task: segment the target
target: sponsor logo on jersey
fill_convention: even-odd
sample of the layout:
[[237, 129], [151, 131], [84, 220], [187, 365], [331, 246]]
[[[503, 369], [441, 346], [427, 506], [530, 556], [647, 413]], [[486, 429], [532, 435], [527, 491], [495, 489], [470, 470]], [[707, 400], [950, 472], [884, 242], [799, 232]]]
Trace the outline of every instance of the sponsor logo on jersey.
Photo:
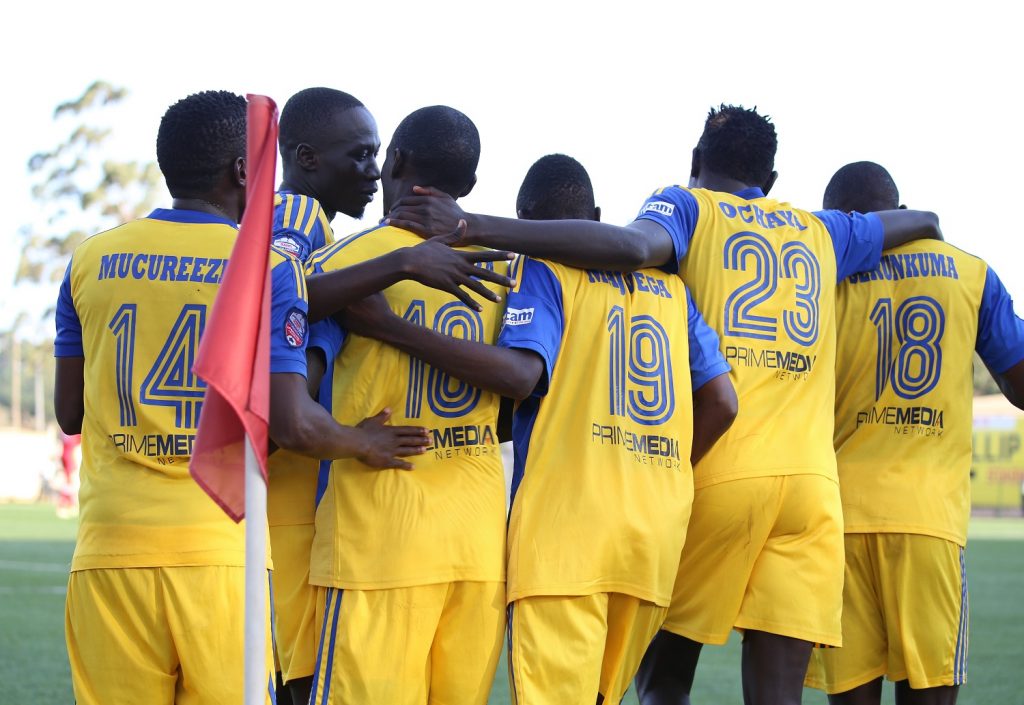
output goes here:
[[275, 247], [296, 257], [300, 257], [302, 249], [300, 244], [292, 238], [287, 236], [282, 236], [275, 239], [272, 243]]
[[641, 210], [641, 214], [649, 212], [655, 212], [667, 217], [671, 217], [673, 215], [675, 206], [670, 203], [662, 201], [655, 201], [645, 204]]
[[534, 308], [530, 308], [518, 309], [509, 307], [506, 311], [504, 319], [504, 324], [510, 326], [526, 325], [531, 323], [534, 313]]
[[305, 314], [297, 308], [293, 308], [288, 313], [285, 319], [284, 326], [284, 333], [285, 339], [289, 346], [296, 348], [302, 347], [305, 341], [307, 330], [307, 319]]

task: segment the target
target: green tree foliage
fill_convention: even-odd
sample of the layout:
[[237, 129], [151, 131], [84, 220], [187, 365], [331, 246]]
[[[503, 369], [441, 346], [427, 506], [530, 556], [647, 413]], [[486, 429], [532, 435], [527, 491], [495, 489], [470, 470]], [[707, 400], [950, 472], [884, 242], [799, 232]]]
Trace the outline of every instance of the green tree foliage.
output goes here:
[[45, 217], [42, 222], [22, 228], [22, 249], [15, 283], [27, 282], [43, 284], [59, 281], [73, 250], [85, 237], [143, 215], [151, 209], [161, 192], [161, 175], [155, 162], [102, 160], [103, 150], [111, 131], [102, 125], [103, 109], [120, 103], [128, 95], [126, 90], [103, 81], [94, 81], [78, 98], [59, 104], [54, 111], [54, 121], [71, 121], [71, 128], [66, 138], [51, 150], [39, 152], [29, 159], [28, 169], [34, 180], [31, 195], [42, 204]]

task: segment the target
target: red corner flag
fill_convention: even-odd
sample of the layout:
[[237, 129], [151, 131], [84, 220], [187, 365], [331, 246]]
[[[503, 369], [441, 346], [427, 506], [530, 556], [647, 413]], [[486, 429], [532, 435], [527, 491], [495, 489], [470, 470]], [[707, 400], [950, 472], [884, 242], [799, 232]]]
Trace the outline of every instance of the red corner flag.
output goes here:
[[238, 236], [202, 338], [194, 368], [195, 373], [207, 382], [208, 387], [201, 411], [190, 467], [193, 478], [235, 522], [241, 521], [245, 514], [244, 470], [245, 466], [244, 436], [249, 436], [265, 481], [269, 407], [269, 314], [270, 308], [269, 267], [278, 127], [276, 105], [269, 97], [249, 94], [248, 105], [246, 207]]

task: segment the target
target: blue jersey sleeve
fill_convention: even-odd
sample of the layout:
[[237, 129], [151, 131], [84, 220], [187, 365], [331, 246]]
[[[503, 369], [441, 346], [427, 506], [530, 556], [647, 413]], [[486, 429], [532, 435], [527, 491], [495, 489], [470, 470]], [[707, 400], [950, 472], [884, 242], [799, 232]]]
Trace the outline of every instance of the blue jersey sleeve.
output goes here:
[[708, 325], [694, 303], [687, 289], [689, 361], [693, 391], [697, 391], [709, 381], [721, 375], [729, 372], [730, 367], [721, 352], [717, 333]]
[[871, 270], [879, 265], [884, 237], [884, 229], [880, 220], [876, 214], [845, 213], [840, 211], [831, 210], [814, 212], [815, 216], [822, 221], [830, 235], [835, 253], [837, 269], [837, 282], [856, 273]]
[[995, 373], [999, 374], [1005, 372], [1024, 359], [1024, 321], [1015, 314], [1013, 301], [995, 272], [991, 268], [987, 268], [986, 277], [979, 313], [978, 332], [975, 349], [986, 365]]
[[305, 376], [307, 372], [305, 352], [308, 342], [309, 329], [307, 317], [308, 308], [304, 277], [298, 261], [289, 257], [272, 268], [271, 272], [270, 373], [296, 373]]
[[678, 186], [672, 186], [657, 191], [648, 198], [637, 216], [636, 220], [650, 220], [659, 224], [666, 230], [672, 240], [674, 252], [672, 261], [660, 267], [664, 272], [677, 273], [679, 269], [679, 263], [687, 254], [699, 216], [699, 204], [690, 192]]
[[84, 357], [84, 353], [81, 323], [72, 298], [70, 281], [72, 265], [69, 261], [59, 292], [55, 315], [56, 321], [56, 334], [54, 346], [56, 357]]
[[333, 359], [337, 357], [340, 352], [347, 334], [342, 327], [332, 316], [311, 325], [310, 336], [308, 345], [309, 349], [316, 348], [322, 350], [329, 366]]
[[517, 273], [513, 267], [512, 277], [520, 282], [518, 289], [509, 294], [504, 322], [497, 343], [501, 347], [531, 350], [542, 357], [545, 367], [544, 373], [534, 392], [534, 396], [545, 396], [559, 354], [564, 326], [564, 316], [561, 284], [554, 272], [544, 263], [526, 258], [521, 258], [521, 270]]

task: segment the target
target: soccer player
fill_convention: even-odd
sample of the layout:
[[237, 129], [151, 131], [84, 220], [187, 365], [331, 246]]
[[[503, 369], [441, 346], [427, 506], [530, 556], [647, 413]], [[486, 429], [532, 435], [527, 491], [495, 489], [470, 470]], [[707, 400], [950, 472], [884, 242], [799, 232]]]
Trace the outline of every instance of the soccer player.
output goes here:
[[[835, 441], [845, 529], [845, 577], [842, 618], [843, 648], [814, 650], [806, 684], [825, 690], [834, 705], [879, 705], [883, 676], [895, 681], [897, 704], [952, 705], [967, 674], [968, 598], [964, 551], [969, 514], [972, 425], [973, 354], [976, 350], [1012, 403], [1024, 409], [1024, 322], [1014, 314], [1013, 304], [998, 277], [985, 262], [942, 242], [920, 241], [886, 251], [876, 268], [850, 277], [838, 287], [837, 390]], [[825, 190], [824, 208], [864, 212], [898, 207], [898, 189], [886, 169], [872, 162], [856, 162], [838, 170]]]
[[[286, 103], [281, 114], [279, 141], [284, 177], [275, 201], [273, 243], [305, 263], [311, 252], [335, 242], [331, 224], [337, 212], [359, 219], [376, 192], [380, 173], [376, 160], [380, 144], [375, 120], [360, 100], [344, 92], [320, 86], [297, 91]], [[319, 460], [281, 451], [271, 456], [269, 464], [268, 517], [274, 565], [275, 638], [282, 677], [296, 703], [308, 702], [314, 669], [317, 641], [316, 590], [308, 584]], [[507, 284], [498, 274], [477, 269], [478, 254], [459, 252], [435, 240], [387, 252], [374, 259], [328, 273], [311, 276], [308, 280], [310, 317], [313, 321], [406, 278], [450, 292], [473, 304], [462, 286], [492, 298], [496, 295], [473, 277], [474, 274]], [[311, 391], [330, 409], [331, 372], [325, 363], [335, 357], [330, 335], [320, 335], [319, 323], [314, 322], [310, 333]], [[504, 259], [504, 253], [490, 253], [490, 259]]]
[[[66, 637], [76, 701], [81, 704], [188, 703], [216, 705], [241, 699], [243, 671], [244, 524], [235, 524], [191, 479], [188, 467], [205, 386], [191, 371], [208, 310], [215, 298], [245, 204], [246, 105], [244, 99], [224, 91], [193, 94], [171, 106], [160, 121], [156, 155], [174, 205], [88, 239], [75, 250], [60, 290], [57, 308], [55, 411], [64, 433], [82, 433], [83, 448], [80, 526], [67, 590]], [[305, 378], [306, 310], [304, 282], [298, 262], [277, 251], [272, 253], [271, 438], [282, 447], [320, 457], [356, 455], [377, 467], [409, 467], [400, 457], [421, 451], [426, 441], [422, 428], [382, 426], [386, 413], [363, 422], [360, 428], [341, 427], [307, 395]], [[268, 638], [268, 703], [273, 696]]]
[[[377, 310], [361, 309], [355, 322], [361, 332], [369, 333], [472, 385], [520, 400], [514, 419], [515, 465], [509, 534], [508, 611], [510, 682], [518, 704], [619, 702], [665, 612], [671, 595], [692, 497], [691, 459], [699, 457], [727, 427], [736, 414], [736, 398], [714, 333], [703, 322], [678, 278], [654, 269], [627, 274], [578, 270], [537, 259], [519, 263], [519, 283], [510, 296], [498, 347], [454, 339]], [[528, 172], [516, 207], [520, 214], [597, 216], [590, 180], [582, 166], [566, 156], [553, 155], [540, 159]], [[702, 413], [694, 419], [690, 389]]]
[[867, 216], [830, 211], [810, 214], [766, 196], [777, 178], [774, 166], [777, 138], [771, 121], [752, 110], [724, 105], [710, 112], [692, 158], [690, 188], [671, 186], [652, 194], [631, 226], [619, 227], [588, 221], [523, 221], [466, 213], [448, 199], [425, 188], [396, 206], [387, 217], [390, 224], [437, 236], [462, 218], [469, 223], [461, 242], [500, 247], [581, 266], [627, 270], [658, 265], [677, 270], [690, 287], [697, 307], [720, 336], [742, 410], [734, 424], [696, 467], [693, 511], [671, 608], [637, 681], [644, 703], [686, 702], [702, 643], [724, 644], [732, 627], [744, 630], [742, 675], [747, 703], [798, 703], [813, 643], [840, 644], [842, 524], [834, 454], [831, 446], [835, 348], [834, 291], [839, 279], [876, 266], [883, 247], [940, 235], [934, 214], [911, 211], [889, 211]]

